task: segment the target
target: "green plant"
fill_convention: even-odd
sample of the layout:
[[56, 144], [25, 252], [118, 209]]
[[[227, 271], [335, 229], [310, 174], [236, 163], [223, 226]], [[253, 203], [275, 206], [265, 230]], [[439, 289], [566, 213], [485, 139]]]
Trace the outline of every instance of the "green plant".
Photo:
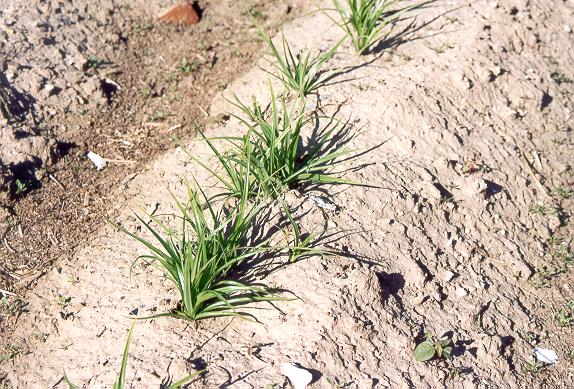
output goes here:
[[196, 61], [190, 62], [189, 62], [187, 58], [183, 58], [180, 65], [179, 64], [178, 69], [183, 75], [188, 75], [196, 71], [199, 67], [198, 63]]
[[165, 111], [161, 110], [157, 110], [159, 111], [155, 111], [149, 118], [150, 122], [154, 122], [163, 121], [169, 116], [169, 113]]
[[8, 361], [13, 359], [21, 353], [21, 349], [15, 345], [13, 344], [9, 343], [4, 345], [4, 351], [2, 357], [0, 358], [0, 362], [3, 362]]
[[25, 311], [26, 304], [18, 297], [10, 298], [5, 296], [0, 299], [1, 303], [6, 312], [11, 316], [15, 316], [20, 313]]
[[570, 199], [574, 193], [574, 192], [565, 188], [561, 187], [555, 187], [553, 191], [555, 194], [564, 199]]
[[564, 307], [555, 313], [555, 319], [559, 327], [563, 327], [568, 326], [574, 324], [574, 300], [571, 300], [566, 303]]
[[127, 340], [125, 345], [121, 363], [120, 368], [117, 379], [113, 386], [113, 389], [122, 389], [125, 387], [126, 377], [127, 363], [129, 348], [135, 325], [135, 320], [133, 320], [129, 330]]
[[[155, 244], [118, 226], [124, 232], [144, 245], [150, 250], [150, 254], [139, 257], [154, 262], [176, 286], [179, 292], [181, 299], [178, 309], [171, 312], [160, 314], [152, 317], [168, 316], [191, 320], [197, 320], [221, 316], [234, 316], [246, 318], [247, 314], [237, 311], [238, 306], [253, 302], [264, 301], [284, 300], [263, 287], [245, 284], [231, 279], [229, 273], [240, 264], [245, 261], [270, 250], [263, 241], [247, 248], [248, 238], [255, 217], [266, 204], [251, 205], [249, 201], [248, 184], [244, 188], [240, 198], [232, 205], [216, 210], [202, 189], [193, 189], [187, 184], [188, 201], [184, 204], [176, 200], [177, 205], [181, 213], [181, 230], [177, 234], [154, 218], [159, 230], [138, 216], [137, 217], [160, 245]], [[161, 231], [168, 236], [162, 237]]]
[[316, 137], [313, 144], [308, 144], [302, 147], [303, 143], [301, 132], [310, 119], [305, 119], [304, 114], [298, 111], [296, 103], [289, 109], [284, 99], [279, 102], [271, 87], [271, 105], [266, 109], [262, 109], [255, 99], [251, 107], [241, 103], [237, 98], [233, 104], [243, 112], [244, 117], [237, 117], [247, 129], [247, 134], [237, 138], [227, 138], [232, 144], [227, 158], [245, 169], [248, 165], [253, 180], [264, 194], [276, 199], [286, 188], [292, 188], [303, 183], [344, 184], [353, 184], [353, 182], [335, 176], [329, 171], [338, 164], [337, 159], [350, 153], [347, 149], [336, 149], [332, 143], [335, 130], [339, 128], [338, 124], [323, 129]]
[[354, 47], [359, 55], [366, 53], [373, 45], [381, 39], [385, 39], [389, 35], [391, 31], [384, 33], [384, 30], [391, 25], [405, 12], [418, 6], [418, 5], [407, 7], [397, 10], [390, 10], [391, 6], [401, 0], [344, 0], [345, 6], [338, 0], [333, 0], [333, 4], [341, 19], [337, 24], [345, 31], [350, 38]]
[[523, 369], [525, 373], [535, 374], [538, 373], [544, 368], [544, 364], [541, 362], [534, 360], [523, 365]]
[[86, 63], [86, 67], [93, 70], [100, 68], [104, 63], [104, 61], [96, 56], [97, 55], [89, 55], [87, 60]]
[[15, 195], [19, 195], [25, 193], [28, 189], [28, 184], [24, 181], [16, 178], [15, 183], [16, 186]]
[[310, 52], [301, 52], [294, 54], [284, 35], [282, 33], [282, 40], [280, 49], [275, 45], [271, 37], [258, 26], [258, 31], [261, 38], [268, 46], [274, 59], [269, 61], [277, 71], [278, 75], [272, 74], [282, 81], [286, 88], [290, 89], [297, 93], [302, 98], [313, 92], [328, 81], [335, 76], [336, 71], [323, 71], [322, 69], [325, 63], [335, 55], [338, 48], [343, 41], [342, 40], [325, 52], [317, 54], [313, 56]]
[[67, 297], [59, 294], [56, 300], [61, 309], [65, 309], [69, 304], [70, 303], [72, 298], [71, 297]]
[[448, 360], [452, 360], [452, 339], [445, 337], [437, 340], [428, 332], [425, 334], [426, 340], [418, 344], [414, 351], [414, 356], [416, 361], [423, 362], [433, 359], [435, 357], [444, 358]]

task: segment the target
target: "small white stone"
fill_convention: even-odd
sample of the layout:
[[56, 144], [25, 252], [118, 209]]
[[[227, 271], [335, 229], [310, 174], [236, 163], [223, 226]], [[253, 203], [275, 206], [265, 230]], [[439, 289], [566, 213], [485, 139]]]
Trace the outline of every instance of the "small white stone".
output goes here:
[[299, 367], [292, 363], [284, 363], [281, 368], [282, 374], [286, 376], [289, 380], [295, 389], [305, 389], [307, 386], [312, 381], [313, 377], [311, 373], [307, 370]]
[[534, 347], [533, 352], [537, 360], [544, 363], [549, 364], [554, 364], [558, 361], [558, 357], [556, 352], [554, 350], [548, 349], [539, 348], [535, 348]]
[[464, 297], [468, 295], [468, 291], [464, 288], [460, 287], [457, 287], [455, 293], [458, 297]]
[[455, 277], [455, 273], [454, 273], [451, 271], [448, 270], [443, 273], [443, 279], [445, 282], [449, 282]]
[[106, 167], [107, 163], [101, 156], [97, 154], [90, 151], [91, 152], [88, 152], [87, 156], [92, 162], [95, 166], [97, 170], [100, 170]]

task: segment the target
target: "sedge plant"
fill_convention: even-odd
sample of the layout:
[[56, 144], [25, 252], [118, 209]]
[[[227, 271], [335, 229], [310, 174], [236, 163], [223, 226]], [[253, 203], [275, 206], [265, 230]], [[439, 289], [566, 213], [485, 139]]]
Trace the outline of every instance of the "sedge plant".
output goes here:
[[[249, 315], [238, 310], [240, 306], [253, 302], [283, 300], [264, 287], [240, 282], [231, 278], [229, 273], [241, 263], [271, 250], [264, 242], [254, 243], [248, 247], [248, 239], [255, 217], [265, 204], [261, 203], [254, 205], [249, 202], [248, 184], [244, 187], [239, 199], [234, 204], [216, 209], [213, 203], [200, 188], [194, 190], [188, 182], [187, 187], [188, 200], [184, 203], [176, 200], [180, 213], [181, 230], [174, 232], [155, 218], [150, 222], [146, 222], [142, 217], [136, 216], [154, 238], [155, 243], [119, 227], [123, 231], [147, 247], [151, 253], [138, 257], [155, 263], [175, 285], [179, 293], [181, 300], [177, 310], [152, 316], [153, 317], [168, 316], [190, 320], [196, 320], [224, 316], [233, 316], [249, 319]], [[247, 168], [245, 181], [249, 182], [249, 168]]]
[[400, 17], [402, 13], [407, 11], [417, 6], [412, 6], [392, 11], [390, 7], [401, 0], [345, 0], [342, 2], [338, 0], [333, 0], [334, 7], [342, 20], [336, 22], [348, 35], [357, 53], [361, 55], [369, 51], [375, 43], [387, 37], [390, 33], [389, 27]]
[[247, 130], [245, 136], [229, 139], [232, 145], [227, 158], [245, 169], [249, 166], [253, 181], [264, 195], [275, 199], [288, 188], [293, 188], [304, 183], [319, 184], [352, 184], [354, 182], [332, 175], [332, 168], [339, 164], [338, 159], [350, 153], [348, 149], [335, 149], [328, 147], [339, 125], [334, 125], [329, 128], [325, 128], [313, 143], [304, 146], [302, 130], [310, 121], [298, 107], [296, 103], [288, 107], [286, 101], [275, 96], [273, 89], [270, 85], [271, 104], [264, 110], [255, 99], [250, 107], [236, 98], [234, 104], [244, 115], [237, 117]]
[[268, 60], [278, 73], [272, 75], [282, 81], [286, 88], [295, 92], [302, 98], [312, 93], [331, 79], [336, 75], [336, 70], [327, 71], [323, 69], [325, 63], [331, 59], [336, 53], [338, 48], [343, 41], [342, 40], [326, 51], [312, 55], [311, 51], [294, 53], [283, 33], [282, 35], [281, 46], [277, 47], [270, 36], [257, 25], [260, 38], [266, 43], [272, 53], [273, 60]]

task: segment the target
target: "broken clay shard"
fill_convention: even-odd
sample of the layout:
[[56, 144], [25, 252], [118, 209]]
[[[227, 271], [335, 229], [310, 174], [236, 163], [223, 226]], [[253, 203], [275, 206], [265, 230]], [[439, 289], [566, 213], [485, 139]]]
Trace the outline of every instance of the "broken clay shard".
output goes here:
[[187, 2], [185, 2], [174, 6], [165, 12], [163, 15], [159, 16], [158, 21], [163, 22], [178, 22], [183, 23], [189, 25], [197, 24], [199, 22], [200, 18], [196, 10], [193, 5]]
[[311, 382], [313, 378], [312, 374], [307, 370], [299, 367], [292, 363], [284, 363], [282, 366], [282, 374], [286, 376], [289, 380], [295, 389], [305, 389]]

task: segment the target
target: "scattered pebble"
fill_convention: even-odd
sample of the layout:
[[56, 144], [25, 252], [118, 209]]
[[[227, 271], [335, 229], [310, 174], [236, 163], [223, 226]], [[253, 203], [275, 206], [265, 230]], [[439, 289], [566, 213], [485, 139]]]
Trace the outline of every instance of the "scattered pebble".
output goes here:
[[443, 279], [445, 282], [449, 282], [455, 277], [455, 273], [454, 273], [451, 271], [448, 270], [443, 273]]
[[286, 376], [289, 380], [295, 389], [305, 389], [311, 382], [313, 378], [311, 373], [307, 370], [299, 367], [292, 363], [284, 363], [281, 368], [282, 374]]
[[468, 295], [468, 291], [466, 289], [461, 287], [457, 287], [455, 293], [458, 297], [464, 297]]
[[558, 359], [557, 353], [553, 350], [549, 349], [537, 348], [533, 348], [533, 352], [537, 360], [544, 363], [549, 364], [553, 364], [557, 363]]
[[95, 166], [97, 170], [101, 170], [106, 167], [107, 163], [101, 156], [97, 154], [90, 151], [91, 152], [88, 152], [87, 156], [92, 162]]
[[319, 197], [310, 194], [309, 199], [318, 207], [324, 209], [335, 211], [337, 207], [336, 205], [329, 202]]

